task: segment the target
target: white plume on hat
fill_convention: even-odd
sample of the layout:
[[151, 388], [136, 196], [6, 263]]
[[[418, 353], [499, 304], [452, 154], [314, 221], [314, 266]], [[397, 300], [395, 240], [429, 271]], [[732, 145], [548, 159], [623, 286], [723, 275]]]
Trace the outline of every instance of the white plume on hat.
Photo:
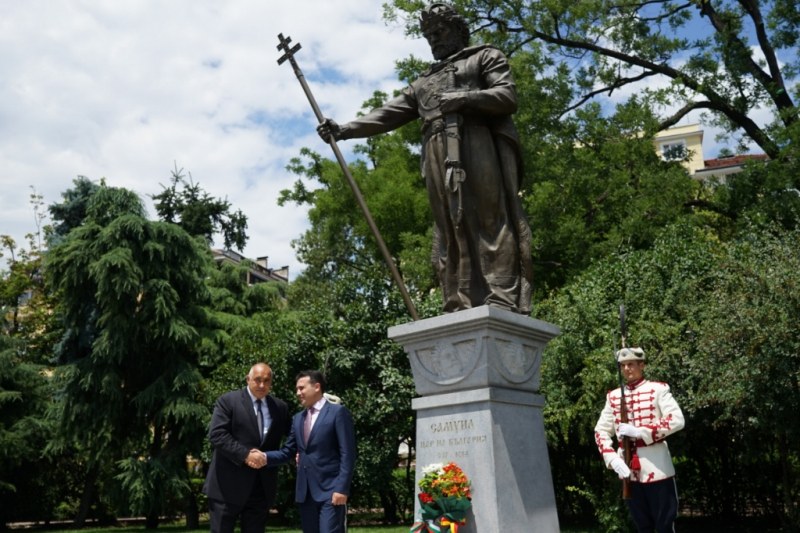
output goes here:
[[645, 357], [644, 350], [640, 348], [623, 348], [616, 352], [616, 358], [618, 363], [621, 363], [631, 361], [646, 361]]
[[341, 404], [342, 402], [340, 397], [326, 392], [323, 395], [328, 402], [335, 404]]

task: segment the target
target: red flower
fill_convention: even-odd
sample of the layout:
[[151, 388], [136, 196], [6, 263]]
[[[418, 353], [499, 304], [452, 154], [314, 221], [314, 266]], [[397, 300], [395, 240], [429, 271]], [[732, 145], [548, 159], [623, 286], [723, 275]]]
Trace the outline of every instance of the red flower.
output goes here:
[[[421, 493], [434, 500], [438, 497], [451, 497], [471, 499], [470, 483], [463, 471], [457, 464], [451, 462], [445, 465], [439, 464], [429, 465], [423, 469], [424, 474], [419, 483]], [[422, 494], [420, 498], [422, 502]]]

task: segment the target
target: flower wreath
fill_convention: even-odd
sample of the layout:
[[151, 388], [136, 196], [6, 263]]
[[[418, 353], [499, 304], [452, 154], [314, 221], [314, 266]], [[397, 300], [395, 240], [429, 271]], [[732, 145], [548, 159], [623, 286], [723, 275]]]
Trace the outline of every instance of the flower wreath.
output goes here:
[[429, 465], [423, 468], [423, 476], [419, 483], [419, 497], [422, 518], [412, 526], [410, 533], [443, 533], [449, 531], [453, 533], [458, 533], [458, 526], [466, 523], [466, 515], [471, 507], [471, 487], [470, 482], [460, 467], [454, 462], [446, 464], [437, 463]]

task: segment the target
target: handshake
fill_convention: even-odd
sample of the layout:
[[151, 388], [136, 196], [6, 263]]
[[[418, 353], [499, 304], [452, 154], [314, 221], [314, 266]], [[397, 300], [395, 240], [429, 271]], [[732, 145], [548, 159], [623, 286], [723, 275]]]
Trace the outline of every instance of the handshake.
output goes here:
[[245, 460], [245, 464], [249, 467], [255, 469], [259, 469], [265, 467], [267, 464], [267, 458], [265, 453], [255, 448], [254, 448], [249, 451], [248, 455]]

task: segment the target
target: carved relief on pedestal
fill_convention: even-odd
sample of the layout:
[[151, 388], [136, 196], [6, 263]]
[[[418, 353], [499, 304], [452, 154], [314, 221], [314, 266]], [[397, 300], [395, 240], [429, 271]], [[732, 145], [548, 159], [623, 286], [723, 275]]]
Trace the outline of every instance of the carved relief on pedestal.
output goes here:
[[541, 362], [541, 348], [527, 344], [501, 339], [495, 337], [492, 341], [492, 345], [495, 356], [489, 358], [494, 360], [494, 365], [501, 375], [511, 383], [519, 384], [527, 382], [535, 373], [537, 377]]
[[479, 352], [477, 348], [478, 343], [475, 338], [452, 343], [441, 341], [431, 346], [416, 349], [414, 353], [421, 369], [425, 371], [427, 379], [437, 384], [452, 384], [461, 381], [471, 373], [476, 365]]

